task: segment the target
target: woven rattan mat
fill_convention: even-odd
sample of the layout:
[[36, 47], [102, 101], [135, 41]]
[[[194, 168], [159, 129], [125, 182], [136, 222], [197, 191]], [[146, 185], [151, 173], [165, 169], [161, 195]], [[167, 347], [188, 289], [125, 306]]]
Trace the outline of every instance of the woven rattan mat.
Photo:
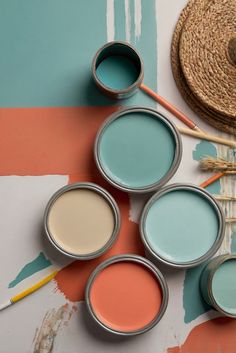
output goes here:
[[189, 105], [196, 113], [210, 124], [219, 129], [236, 135], [236, 77], [235, 44], [236, 30], [236, 0], [190, 0], [185, 8], [182, 12], [178, 21], [173, 35], [171, 53], [171, 61], [173, 74], [177, 85], [183, 97]]

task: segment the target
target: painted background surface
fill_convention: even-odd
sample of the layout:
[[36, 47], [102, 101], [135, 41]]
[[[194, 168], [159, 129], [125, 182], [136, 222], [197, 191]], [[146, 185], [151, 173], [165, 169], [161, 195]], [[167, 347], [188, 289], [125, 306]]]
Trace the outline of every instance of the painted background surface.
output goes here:
[[[169, 58], [171, 37], [175, 22], [186, 0], [156, 0], [49, 0], [1, 0], [0, 5], [0, 208], [0, 234], [1, 238], [0, 257], [0, 296], [3, 301], [44, 276], [51, 271], [51, 264], [61, 269], [55, 280], [20, 303], [0, 313], [0, 353], [65, 353], [107, 353], [165, 353], [235, 353], [236, 341], [236, 322], [221, 317], [202, 302], [198, 288], [198, 280], [201, 268], [184, 271], [174, 271], [162, 268], [167, 278], [170, 291], [170, 300], [167, 312], [159, 325], [146, 334], [130, 339], [125, 339], [109, 336], [95, 329], [87, 314], [83, 301], [84, 286], [89, 273], [101, 260], [114, 254], [129, 252], [143, 254], [138, 232], [138, 218], [146, 197], [140, 196], [129, 196], [111, 188], [98, 176], [92, 157], [93, 140], [97, 130], [104, 119], [119, 106], [100, 95], [91, 82], [90, 72], [91, 60], [95, 52], [104, 42], [116, 39], [127, 40], [136, 46], [144, 59], [145, 69], [145, 83], [178, 106], [205, 129], [216, 134], [221, 134], [207, 126], [194, 115], [180, 97], [172, 77]], [[84, 262], [72, 262], [60, 255], [46, 242], [42, 229], [42, 220], [44, 208], [50, 196], [63, 185], [80, 180], [94, 181], [106, 187], [116, 198], [122, 213], [122, 226], [118, 243], [101, 259]], [[206, 154], [235, 158], [232, 150], [183, 136], [184, 153], [181, 165], [172, 182], [191, 182], [198, 184], [209, 176], [199, 173], [197, 160]], [[143, 105], [156, 107], [180, 125], [174, 118], [139, 91], [131, 100], [125, 101], [124, 105]], [[228, 178], [211, 186], [209, 190], [214, 193], [234, 194], [234, 178]], [[225, 240], [219, 253], [235, 250], [236, 230], [227, 225]], [[223, 203], [227, 216], [235, 216], [236, 210], [233, 204]]]

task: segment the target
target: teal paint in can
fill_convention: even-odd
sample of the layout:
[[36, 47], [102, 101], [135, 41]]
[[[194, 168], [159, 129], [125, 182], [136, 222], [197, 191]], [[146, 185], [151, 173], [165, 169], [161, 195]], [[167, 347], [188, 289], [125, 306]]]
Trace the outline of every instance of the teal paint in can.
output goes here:
[[201, 292], [204, 300], [216, 310], [225, 315], [236, 319], [236, 254], [227, 254], [218, 256], [210, 261], [205, 268], [202, 273], [200, 281]]
[[144, 74], [143, 61], [135, 48], [131, 45], [122, 41], [114, 41], [106, 44], [98, 50], [94, 57], [92, 64], [92, 76], [96, 85], [104, 94], [113, 99], [123, 99], [128, 98], [134, 94], [140, 86], [143, 80]]
[[95, 144], [95, 160], [99, 170], [105, 179], [114, 186], [124, 191], [140, 193], [149, 192], [155, 190], [165, 184], [175, 173], [180, 163], [182, 154], [182, 145], [180, 136], [176, 128], [168, 119], [158, 112], [151, 109], [139, 107], [125, 109], [111, 115], [98, 132]]
[[190, 184], [174, 184], [165, 187], [160, 190], [149, 200], [144, 208], [141, 218], [140, 227], [141, 236], [146, 249], [158, 260], [173, 267], [180, 268], [194, 267], [206, 261], [215, 254], [222, 242], [224, 235], [225, 224], [223, 210], [216, 200], [206, 190]]

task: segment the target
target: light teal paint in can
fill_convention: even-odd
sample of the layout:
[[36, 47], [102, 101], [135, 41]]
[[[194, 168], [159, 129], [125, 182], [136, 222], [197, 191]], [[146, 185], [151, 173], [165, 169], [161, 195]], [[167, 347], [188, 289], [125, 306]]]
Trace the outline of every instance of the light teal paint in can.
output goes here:
[[180, 162], [182, 150], [180, 137], [175, 127], [164, 117], [156, 111], [146, 108], [130, 108], [114, 114], [104, 124], [98, 134], [95, 146], [95, 158], [99, 169], [104, 177], [113, 185], [125, 191], [138, 192], [145, 192], [153, 190], [167, 182], [177, 169]]
[[148, 202], [144, 209], [141, 219], [140, 229], [143, 241], [148, 250], [159, 260], [174, 267], [192, 267], [198, 265], [211, 257], [218, 249], [223, 239], [224, 233], [224, 217], [222, 209], [214, 198], [206, 191], [198, 187], [187, 184], [176, 184], [165, 187], [155, 194]]
[[201, 288], [202, 294], [206, 302], [212, 306], [213, 308], [227, 316], [231, 317], [236, 318], [236, 254], [228, 255], [221, 255], [217, 257], [210, 261], [203, 271], [201, 277]]
[[109, 88], [116, 90], [120, 90], [125, 89], [130, 86], [138, 79], [139, 73], [136, 67], [131, 60], [122, 56], [114, 55], [108, 57], [102, 61], [99, 65], [96, 70], [97, 77], [103, 84]]

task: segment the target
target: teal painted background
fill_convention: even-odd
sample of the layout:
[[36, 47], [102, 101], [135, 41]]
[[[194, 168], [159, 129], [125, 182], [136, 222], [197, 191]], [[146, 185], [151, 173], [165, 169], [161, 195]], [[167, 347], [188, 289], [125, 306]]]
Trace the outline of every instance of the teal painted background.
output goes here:
[[[0, 43], [1, 47], [0, 64], [0, 107], [31, 107], [74, 106], [107, 105], [116, 104], [101, 95], [94, 86], [91, 77], [90, 69], [92, 59], [97, 49], [107, 41], [106, 6], [106, 0], [95, 1], [91, 0], [82, 1], [74, 0], [52, 0], [48, 1], [36, 0], [1, 0], [0, 11]], [[145, 66], [145, 82], [155, 90], [157, 85], [157, 75], [156, 22], [154, 14], [155, 8], [155, 0], [147, 0], [142, 9], [142, 16], [149, 19], [142, 22], [142, 30], [140, 38], [135, 43], [134, 24], [134, 1], [131, 1], [131, 41], [141, 53]], [[125, 6], [123, 0], [115, 0], [115, 40], [125, 40]], [[152, 105], [156, 104], [149, 98], [140, 92], [136, 96], [125, 102], [125, 104]]]

